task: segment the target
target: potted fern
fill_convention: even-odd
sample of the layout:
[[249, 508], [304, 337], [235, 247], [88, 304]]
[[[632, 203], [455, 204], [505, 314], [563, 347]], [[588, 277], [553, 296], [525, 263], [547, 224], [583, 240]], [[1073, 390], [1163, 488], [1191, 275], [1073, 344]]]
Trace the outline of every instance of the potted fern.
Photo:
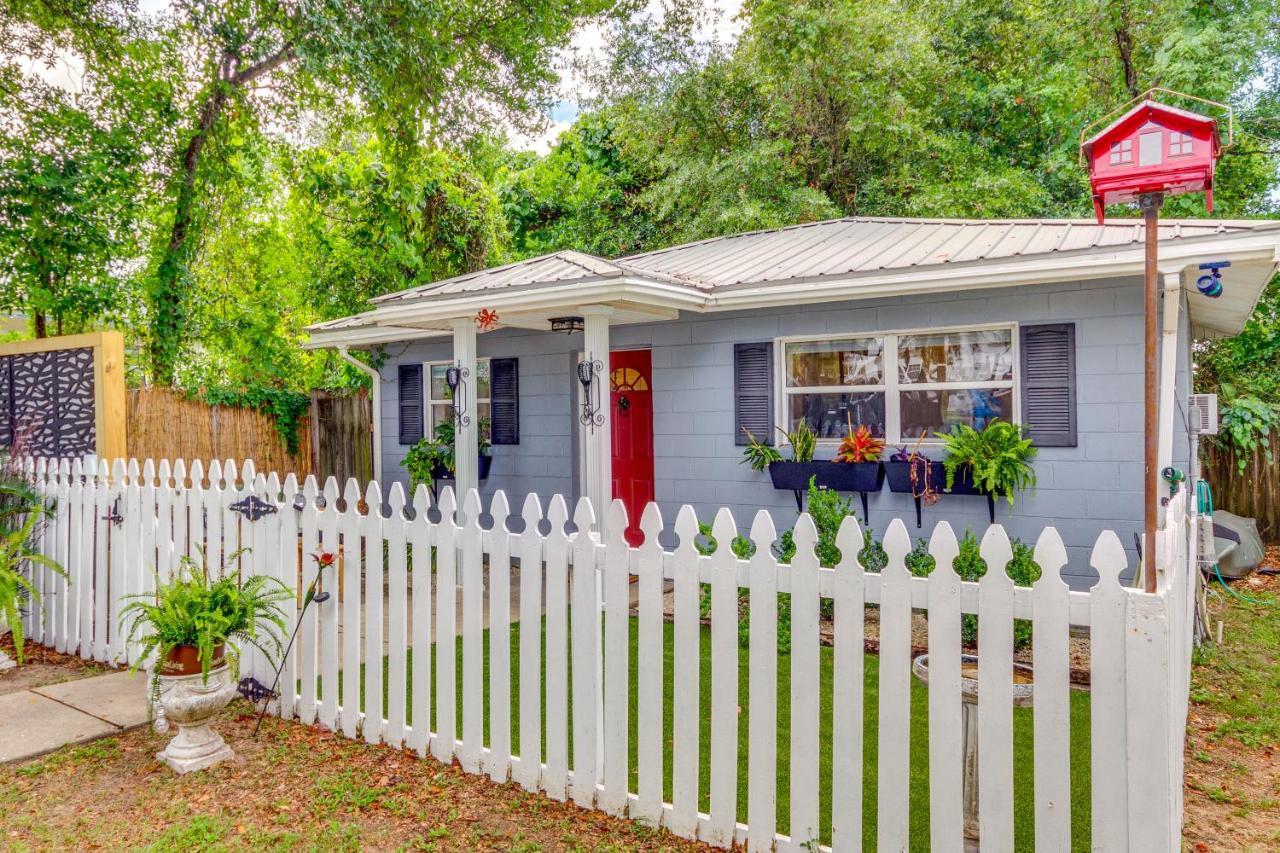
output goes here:
[[976, 494], [988, 497], [989, 513], [994, 522], [994, 503], [997, 498], [1004, 498], [1012, 507], [1015, 493], [1034, 486], [1037, 480], [1030, 462], [1037, 454], [1032, 440], [1024, 437], [1020, 426], [996, 418], [979, 431], [967, 425], [954, 425], [949, 433], [935, 433], [943, 441], [947, 455], [943, 461], [945, 472], [945, 490], [952, 494]]
[[42, 597], [25, 570], [29, 565], [40, 564], [65, 577], [66, 573], [60, 565], [40, 553], [36, 547], [36, 535], [49, 510], [42, 497], [24, 480], [8, 471], [6, 463], [0, 462], [0, 637], [11, 632], [15, 655], [13, 661], [0, 649], [0, 670], [23, 664], [25, 639], [23, 630], [22, 613], [25, 608], [42, 607]]
[[[432, 438], [424, 438], [408, 450], [402, 463], [409, 475], [412, 486], [416, 488], [418, 484], [432, 485], [437, 480], [455, 480], [455, 424], [447, 420], [436, 424]], [[478, 479], [482, 481], [488, 478], [492, 463], [489, 421], [483, 418], [478, 421], [479, 437]]]
[[[285, 630], [284, 614], [279, 604], [293, 595], [280, 580], [256, 574], [242, 579], [234, 570], [213, 578], [202, 553], [201, 563], [183, 555], [171, 581], [157, 580], [155, 592], [135, 595], [120, 612], [121, 628], [127, 632], [127, 643], [138, 642], [137, 669], [144, 661], [153, 661], [152, 688], [153, 702], [158, 702], [157, 729], [164, 730], [170, 720], [179, 724], [179, 733], [157, 757], [180, 774], [212, 766], [234, 754], [220, 736], [209, 727], [209, 722], [235, 694], [241, 645], [256, 647], [271, 661], [281, 654], [281, 635]], [[228, 556], [230, 562], [242, 552]]]

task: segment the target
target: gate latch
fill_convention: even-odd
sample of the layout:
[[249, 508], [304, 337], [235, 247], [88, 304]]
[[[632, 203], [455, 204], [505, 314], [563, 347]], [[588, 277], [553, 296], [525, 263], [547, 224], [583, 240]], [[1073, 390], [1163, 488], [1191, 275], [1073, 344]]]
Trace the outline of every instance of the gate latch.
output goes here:
[[278, 509], [274, 502], [265, 501], [252, 494], [233, 504], [227, 507], [232, 511], [242, 514], [249, 522], [254, 522], [266, 515], [277, 513]]

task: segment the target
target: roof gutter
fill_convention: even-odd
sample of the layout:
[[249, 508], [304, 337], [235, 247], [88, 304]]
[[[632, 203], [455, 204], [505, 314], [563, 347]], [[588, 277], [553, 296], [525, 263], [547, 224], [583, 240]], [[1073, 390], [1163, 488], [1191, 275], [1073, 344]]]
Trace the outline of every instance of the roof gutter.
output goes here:
[[349, 353], [347, 345], [341, 344], [335, 348], [339, 358], [371, 378], [371, 403], [372, 409], [371, 426], [372, 448], [372, 475], [374, 480], [381, 481], [380, 472], [382, 457], [381, 400], [381, 377], [378, 371]]

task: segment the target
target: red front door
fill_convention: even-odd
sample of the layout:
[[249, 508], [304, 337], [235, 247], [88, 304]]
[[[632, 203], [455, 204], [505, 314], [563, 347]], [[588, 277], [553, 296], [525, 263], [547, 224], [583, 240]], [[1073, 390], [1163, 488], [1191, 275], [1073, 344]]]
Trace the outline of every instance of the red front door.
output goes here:
[[651, 385], [651, 354], [649, 350], [614, 351], [610, 355], [610, 394], [612, 437], [612, 496], [622, 500], [628, 515], [627, 541], [635, 547], [644, 540], [639, 525], [645, 506], [654, 500], [653, 413]]

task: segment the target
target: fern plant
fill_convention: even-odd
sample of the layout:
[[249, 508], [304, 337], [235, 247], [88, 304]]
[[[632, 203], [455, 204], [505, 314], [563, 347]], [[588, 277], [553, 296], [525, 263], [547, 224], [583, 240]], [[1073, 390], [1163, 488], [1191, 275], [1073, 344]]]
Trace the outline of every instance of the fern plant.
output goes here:
[[25, 637], [22, 618], [23, 608], [42, 606], [42, 599], [39, 591], [24, 572], [31, 565], [43, 565], [65, 578], [66, 574], [61, 566], [38, 551], [35, 546], [36, 531], [49, 511], [41, 496], [24, 481], [6, 473], [4, 482], [0, 482], [0, 617], [10, 628], [15, 648], [15, 659], [20, 666], [24, 661]]
[[1036, 476], [1029, 462], [1037, 453], [1030, 438], [1023, 438], [1021, 426], [996, 419], [991, 421], [980, 432], [967, 425], [955, 424], [949, 433], [934, 433], [944, 441], [947, 456], [943, 462], [946, 473], [946, 490], [953, 488], [957, 473], [965, 469], [971, 472], [974, 485], [980, 491], [991, 496], [1004, 497], [1011, 507], [1014, 502], [1014, 493], [1036, 485]]
[[[185, 554], [181, 559], [172, 580], [162, 583], [157, 576], [156, 592], [129, 596], [132, 600], [121, 610], [121, 628], [127, 630], [127, 642], [139, 641], [139, 655], [134, 670], [154, 652], [157, 657], [156, 677], [175, 649], [180, 646], [197, 647], [203, 678], [207, 681], [216, 647], [224, 646], [228, 660], [234, 665], [238, 664], [241, 643], [260, 650], [272, 664], [282, 652], [281, 634], [285, 631], [284, 613], [278, 604], [293, 595], [280, 580], [260, 575], [252, 575], [242, 580], [236, 573], [223, 573], [217, 578], [212, 577], [202, 551], [200, 563]], [[228, 556], [232, 562], [243, 550]], [[153, 690], [158, 687], [158, 681], [153, 681]]]

